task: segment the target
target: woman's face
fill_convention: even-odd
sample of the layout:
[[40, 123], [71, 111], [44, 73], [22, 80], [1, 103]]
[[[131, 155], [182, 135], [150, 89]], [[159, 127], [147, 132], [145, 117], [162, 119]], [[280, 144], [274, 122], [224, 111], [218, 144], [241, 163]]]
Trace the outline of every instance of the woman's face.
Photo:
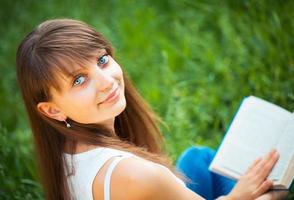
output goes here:
[[51, 91], [52, 99], [51, 104], [53, 111], [51, 109], [51, 114], [56, 113], [50, 117], [52, 117], [60, 121], [64, 121], [67, 117], [77, 122], [87, 124], [92, 123], [108, 125], [112, 125], [113, 127], [114, 118], [118, 115], [125, 109], [126, 103], [124, 92], [124, 86], [123, 73], [121, 68], [111, 56], [107, 54], [105, 50], [101, 50], [98, 54], [98, 58], [96, 60], [92, 60], [90, 65], [84, 68], [77, 68], [72, 71], [71, 76], [67, 76], [61, 79], [61, 85], [62, 91], [60, 92], [53, 89]]

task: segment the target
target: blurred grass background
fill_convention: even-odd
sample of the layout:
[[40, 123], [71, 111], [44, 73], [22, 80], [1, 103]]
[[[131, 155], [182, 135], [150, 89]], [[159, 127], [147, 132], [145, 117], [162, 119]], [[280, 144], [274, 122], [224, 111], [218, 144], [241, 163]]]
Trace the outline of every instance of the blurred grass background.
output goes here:
[[[242, 99], [249, 95], [255, 95], [277, 104], [291, 111], [294, 111], [294, 39], [294, 0], [261, 0], [255, 1], [245, 0], [203, 1], [180, 0], [176, 1], [118, 0], [99, 1], [95, 0], [75, 0], [71, 1], [47, 0], [38, 1], [28, 0], [1, 0], [0, 17], [0, 72], [3, 76], [0, 81], [0, 199], [43, 199], [42, 190], [38, 182], [30, 131], [15, 77], [15, 55], [17, 46], [26, 33], [32, 30], [34, 26], [47, 19], [64, 17], [78, 19], [89, 23], [106, 36], [114, 45], [118, 62], [124, 67], [141, 93], [170, 128], [161, 127], [166, 139], [167, 148], [174, 161], [186, 147], [196, 144], [209, 146], [215, 148], [219, 145]], [[289, 199], [293, 199], [293, 188]]]

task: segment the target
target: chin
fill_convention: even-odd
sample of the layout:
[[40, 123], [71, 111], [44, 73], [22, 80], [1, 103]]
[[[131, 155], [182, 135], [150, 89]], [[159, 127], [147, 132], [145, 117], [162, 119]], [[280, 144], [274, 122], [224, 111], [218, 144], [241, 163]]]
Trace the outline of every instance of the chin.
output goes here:
[[126, 101], [124, 98], [121, 103], [120, 101], [120, 106], [118, 110], [117, 111], [117, 115], [116, 116], [120, 115], [126, 108]]

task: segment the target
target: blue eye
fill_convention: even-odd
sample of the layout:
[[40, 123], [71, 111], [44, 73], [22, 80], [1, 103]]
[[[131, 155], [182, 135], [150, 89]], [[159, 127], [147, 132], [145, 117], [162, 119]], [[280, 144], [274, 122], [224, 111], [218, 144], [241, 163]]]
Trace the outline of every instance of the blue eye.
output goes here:
[[106, 54], [102, 56], [98, 59], [98, 65], [103, 65], [107, 63], [108, 63], [109, 59], [107, 54]]
[[76, 85], [74, 86], [79, 85], [80, 85], [84, 83], [86, 78], [82, 75], [79, 76], [74, 80], [73, 85]]

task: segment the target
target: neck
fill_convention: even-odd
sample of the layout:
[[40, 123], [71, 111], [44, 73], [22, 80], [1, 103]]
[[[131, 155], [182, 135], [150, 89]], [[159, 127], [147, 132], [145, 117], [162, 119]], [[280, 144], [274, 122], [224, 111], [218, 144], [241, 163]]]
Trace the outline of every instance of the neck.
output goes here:
[[[80, 153], [99, 147], [96, 145], [90, 144], [82, 141], [78, 141], [77, 140], [76, 145], [74, 148], [75, 153]], [[99, 125], [102, 125], [111, 131], [112, 131], [113, 134], [115, 134], [114, 124], [115, 120], [115, 118], [111, 119], [109, 119], [99, 123]], [[72, 150], [72, 141], [68, 141], [68, 139], [65, 143], [64, 147], [64, 151], [67, 153], [70, 153]]]
[[115, 119], [115, 118], [111, 118], [111, 119], [106, 120], [99, 123], [97, 124], [102, 125], [104, 126], [110, 130], [114, 133], [115, 133], [114, 125]]

